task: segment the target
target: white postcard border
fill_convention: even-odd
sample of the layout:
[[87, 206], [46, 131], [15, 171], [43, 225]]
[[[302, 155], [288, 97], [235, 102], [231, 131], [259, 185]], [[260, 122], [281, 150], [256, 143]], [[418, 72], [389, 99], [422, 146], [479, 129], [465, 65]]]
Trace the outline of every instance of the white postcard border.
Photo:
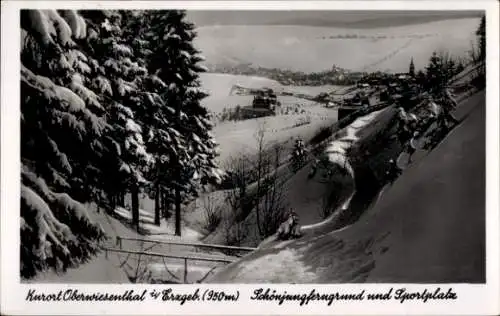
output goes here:
[[[461, 314], [494, 314], [500, 312], [499, 302], [499, 200], [499, 93], [498, 88], [487, 88], [487, 150], [486, 243], [487, 265], [486, 269], [487, 283], [483, 285], [457, 284], [357, 284], [247, 285], [232, 284], [222, 285], [172, 285], [174, 291], [189, 293], [200, 287], [202, 293], [206, 289], [223, 290], [227, 293], [239, 292], [240, 298], [236, 303], [198, 302], [181, 305], [147, 298], [144, 302], [125, 303], [73, 302], [29, 303], [24, 300], [29, 288], [48, 293], [72, 288], [84, 292], [109, 292], [118, 293], [132, 289], [137, 292], [166, 289], [170, 286], [141, 285], [45, 284], [21, 284], [19, 276], [19, 213], [20, 171], [19, 154], [20, 150], [19, 119], [19, 12], [19, 8], [121, 8], [125, 9], [172, 8], [223, 10], [239, 9], [296, 10], [481, 10], [487, 11], [487, 87], [499, 87], [498, 37], [499, 23], [498, 3], [494, 1], [291, 1], [227, 1], [143, 1], [139, 2], [125, 1], [7, 1], [2, 3], [2, 31], [1, 60], [2, 70], [1, 93], [1, 257], [1, 307], [4, 314], [110, 314], [130, 315], [135, 314], [231, 314], [235, 315], [262, 314]], [[397, 301], [334, 302], [330, 307], [323, 302], [311, 302], [306, 306], [299, 306], [299, 302], [286, 302], [281, 306], [276, 303], [249, 300], [256, 288], [270, 288], [291, 293], [309, 293], [313, 288], [320, 293], [370, 291], [383, 292], [391, 287], [395, 289], [404, 288], [414, 291], [452, 288], [457, 294], [458, 300], [431, 302], [406, 302], [402, 304]]]

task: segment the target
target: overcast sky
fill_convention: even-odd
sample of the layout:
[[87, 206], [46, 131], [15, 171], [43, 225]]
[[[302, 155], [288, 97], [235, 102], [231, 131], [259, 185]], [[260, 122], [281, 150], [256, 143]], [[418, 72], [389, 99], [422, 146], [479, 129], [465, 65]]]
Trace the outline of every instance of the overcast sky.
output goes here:
[[379, 27], [421, 23], [445, 19], [481, 16], [481, 12], [477, 11], [187, 11], [188, 18], [198, 26], [217, 25], [296, 25], [319, 26], [338, 26], [357, 27], [361, 28], [368, 27]]

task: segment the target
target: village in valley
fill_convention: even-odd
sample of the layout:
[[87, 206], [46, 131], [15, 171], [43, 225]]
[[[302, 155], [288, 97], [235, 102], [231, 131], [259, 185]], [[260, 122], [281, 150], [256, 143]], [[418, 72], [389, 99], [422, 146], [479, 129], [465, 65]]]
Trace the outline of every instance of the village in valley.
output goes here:
[[[480, 12], [443, 15], [406, 24], [387, 13], [378, 23], [387, 20], [388, 25], [369, 26], [376, 20], [361, 17], [344, 25], [310, 25], [295, 19], [234, 25], [223, 23], [225, 12], [98, 10], [24, 10], [22, 14], [21, 69], [21, 277], [27, 283], [317, 283], [450, 281], [449, 272], [438, 273], [429, 265], [429, 274], [400, 274], [393, 266], [409, 259], [403, 242], [423, 248], [435, 236], [437, 246], [447, 248], [441, 233], [443, 225], [456, 235], [464, 223], [443, 224], [445, 217], [467, 217], [457, 205], [483, 206], [484, 147], [485, 69], [485, 21]], [[470, 265], [467, 260], [485, 260], [471, 250], [458, 261], [430, 246], [424, 255], [436, 265]], [[481, 282], [485, 278], [482, 266], [461, 269], [456, 282]], [[460, 242], [481, 243], [483, 209], [477, 209], [470, 238]], [[455, 166], [476, 180], [458, 178]], [[445, 182], [452, 183], [453, 189], [437, 194]], [[456, 203], [444, 202], [447, 194], [456, 194]], [[221, 23], [213, 24], [209, 14], [219, 15]], [[442, 219], [431, 221], [439, 206]], [[243, 11], [233, 13], [251, 19], [251, 14]], [[410, 229], [418, 221], [420, 232]], [[472, 148], [471, 159], [463, 148]], [[415, 13], [412, 21], [422, 17]]]

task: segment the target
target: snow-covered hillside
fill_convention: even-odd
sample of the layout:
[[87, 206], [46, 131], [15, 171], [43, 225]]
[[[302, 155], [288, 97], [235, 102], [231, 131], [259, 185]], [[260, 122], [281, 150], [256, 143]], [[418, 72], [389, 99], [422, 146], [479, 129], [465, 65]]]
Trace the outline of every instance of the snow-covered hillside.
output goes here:
[[[485, 158], [485, 100], [483, 91], [464, 101], [457, 110], [457, 116], [465, 119], [436, 149], [428, 154], [421, 152], [416, 160], [394, 184], [386, 189], [373, 207], [366, 211], [356, 223], [334, 231], [327, 225], [315, 225], [307, 228], [305, 236], [297, 240], [280, 242], [266, 241], [258, 250], [226, 268], [212, 278], [209, 282], [216, 283], [234, 282], [251, 283], [260, 282], [301, 283], [372, 282], [437, 283], [484, 282], [485, 278], [485, 202], [484, 198]], [[473, 176], [477, 180], [472, 183], [466, 179]]]

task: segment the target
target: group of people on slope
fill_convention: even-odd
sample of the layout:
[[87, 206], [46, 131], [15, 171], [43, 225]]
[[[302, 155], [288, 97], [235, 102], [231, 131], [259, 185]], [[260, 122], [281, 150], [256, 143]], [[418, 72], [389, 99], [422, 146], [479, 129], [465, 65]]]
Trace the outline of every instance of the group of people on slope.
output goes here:
[[[452, 115], [452, 111], [456, 108], [458, 104], [453, 95], [448, 89], [444, 89], [444, 90], [434, 94], [426, 93], [423, 95], [424, 101], [427, 105], [428, 113], [428, 117], [418, 118], [414, 113], [409, 113], [402, 107], [398, 107], [398, 137], [400, 141], [404, 146], [404, 150], [409, 154], [408, 163], [412, 163], [412, 155], [416, 152], [418, 140], [421, 134], [420, 128], [422, 121], [432, 122], [436, 122], [439, 129], [446, 129], [451, 125], [456, 125], [459, 121]], [[398, 175], [400, 172], [395, 161], [392, 158], [389, 162], [389, 169], [387, 173], [393, 175]], [[424, 126], [428, 126], [427, 124], [423, 124]]]

